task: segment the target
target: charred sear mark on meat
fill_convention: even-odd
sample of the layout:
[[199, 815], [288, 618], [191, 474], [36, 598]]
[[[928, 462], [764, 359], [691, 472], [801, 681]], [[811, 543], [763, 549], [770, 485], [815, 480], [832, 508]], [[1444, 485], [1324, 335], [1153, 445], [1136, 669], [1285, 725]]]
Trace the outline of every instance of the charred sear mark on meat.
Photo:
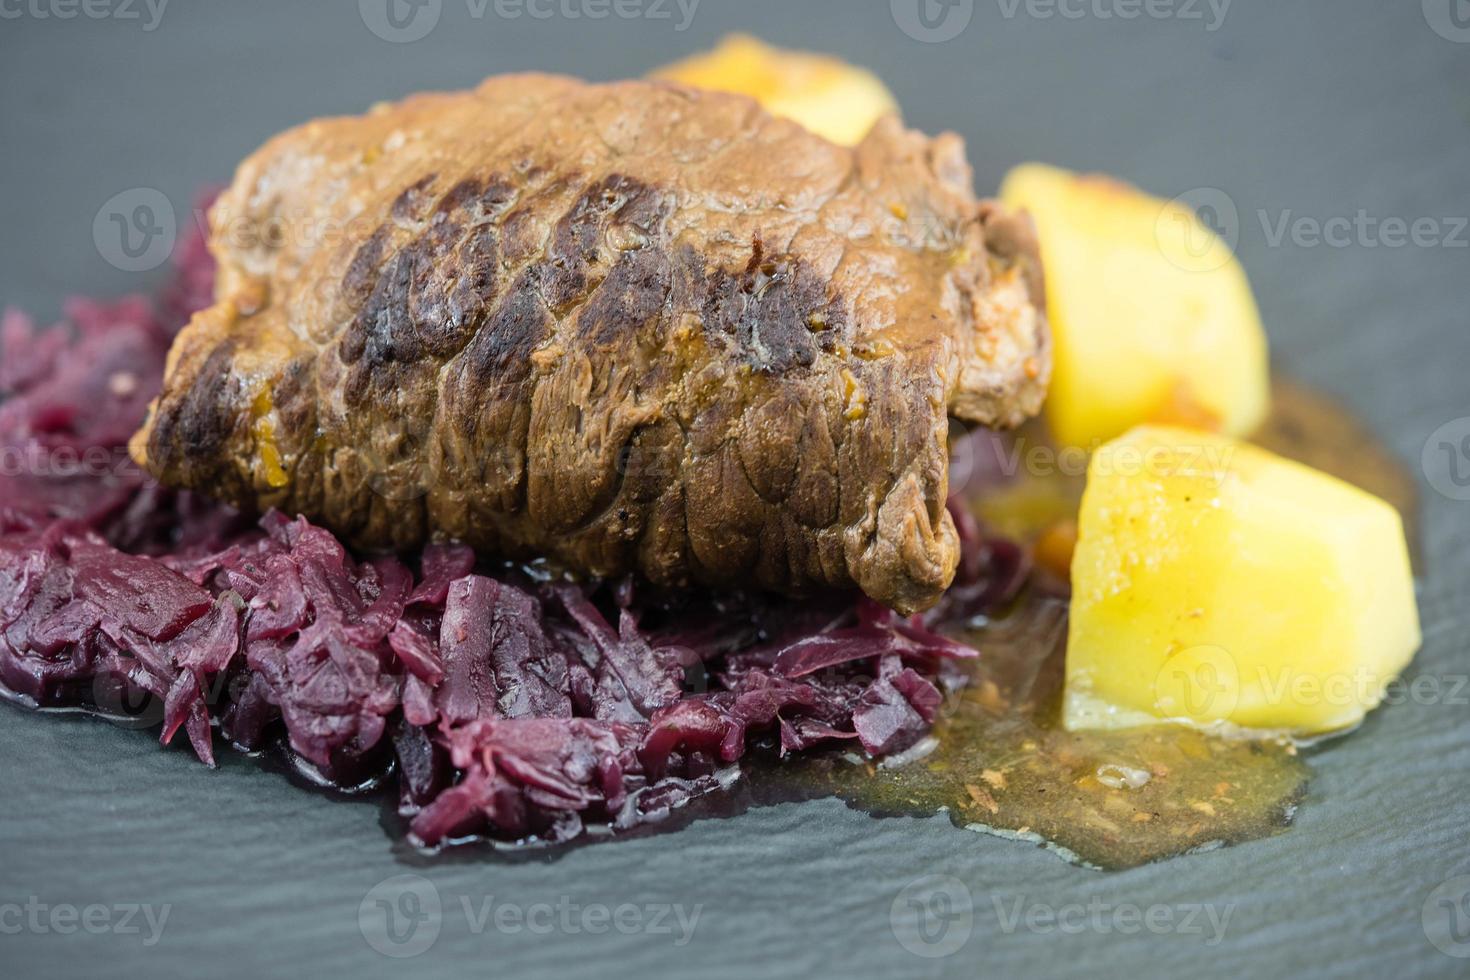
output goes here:
[[231, 371], [235, 342], [231, 337], [218, 343], [204, 360], [182, 397], [160, 405], [153, 415], [149, 454], [165, 465], [176, 468], [191, 468], [207, 465], [225, 449], [239, 419], [234, 392], [239, 386]]
[[745, 364], [757, 371], [781, 374], [794, 369], [811, 367], [820, 352], [832, 352], [846, 335], [846, 305], [829, 281], [821, 279], [794, 256], [768, 256], [757, 238], [748, 264], [738, 276], [718, 269], [710, 272], [702, 311], [705, 330], [733, 342]]

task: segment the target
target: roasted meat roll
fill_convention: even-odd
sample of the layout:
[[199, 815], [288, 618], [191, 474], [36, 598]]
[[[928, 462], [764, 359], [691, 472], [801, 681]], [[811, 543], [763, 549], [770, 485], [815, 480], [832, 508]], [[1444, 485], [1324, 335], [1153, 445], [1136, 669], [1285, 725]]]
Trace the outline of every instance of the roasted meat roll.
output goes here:
[[317, 120], [277, 136], [245, 161], [210, 213], [210, 246], [219, 263], [216, 303], [195, 315], [171, 351], [165, 386], [133, 444], [134, 456], [163, 483], [205, 492], [240, 506], [300, 512], [363, 547], [409, 547], [444, 536], [511, 559], [541, 558], [588, 575], [640, 573], [658, 584], [756, 587], [790, 593], [852, 585], [902, 613], [931, 605], [951, 581], [959, 557], [955, 527], [946, 509], [949, 419], [1011, 427], [1039, 410], [1050, 370], [1039, 261], [1030, 222], [974, 195], [961, 141], [951, 133], [931, 139], [887, 118], [856, 148], [834, 145], [742, 98], [649, 81], [594, 84], [544, 74], [494, 77], [470, 92], [419, 95], [357, 117]]

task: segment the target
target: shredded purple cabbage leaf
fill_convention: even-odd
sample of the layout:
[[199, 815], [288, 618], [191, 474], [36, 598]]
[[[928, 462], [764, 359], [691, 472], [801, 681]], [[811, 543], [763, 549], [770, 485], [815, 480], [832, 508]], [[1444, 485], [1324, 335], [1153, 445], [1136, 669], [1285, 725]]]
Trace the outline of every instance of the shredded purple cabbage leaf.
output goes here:
[[12, 699], [38, 706], [156, 705], [165, 745], [182, 734], [201, 761], [213, 765], [216, 734], [245, 751], [283, 744], [298, 765], [341, 788], [368, 785], [392, 773], [414, 842], [429, 846], [470, 836], [565, 842], [595, 826], [622, 829], [656, 821], [694, 798], [728, 788], [748, 747], [759, 744], [784, 754], [841, 746], [876, 756], [907, 750], [930, 732], [947, 690], [964, 682], [957, 662], [977, 654], [940, 631], [1013, 600], [1026, 581], [1028, 558], [1014, 542], [988, 536], [961, 505], [951, 504], [965, 552], [956, 584], [934, 612], [907, 619], [854, 594], [791, 601], [762, 595], [662, 594], [635, 583], [576, 583], [484, 561], [463, 545], [438, 544], [411, 558], [353, 555], [329, 531], [275, 512], [257, 521], [192, 494], [160, 488], [127, 459], [125, 445], [159, 388], [173, 333], [212, 296], [213, 264], [197, 231], [179, 244], [174, 277], [157, 300], [69, 301], [63, 323], [44, 330], [13, 309], [0, 322], [0, 680]]

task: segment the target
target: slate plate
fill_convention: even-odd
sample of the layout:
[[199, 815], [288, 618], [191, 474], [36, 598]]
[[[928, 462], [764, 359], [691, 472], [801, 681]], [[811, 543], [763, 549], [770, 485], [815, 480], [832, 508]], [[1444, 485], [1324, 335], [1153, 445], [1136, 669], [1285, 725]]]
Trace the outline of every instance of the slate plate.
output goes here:
[[[1465, 689], [1470, 507], [1426, 484], [1425, 648], [1412, 670], [1429, 695], [1376, 713], [1360, 733], [1325, 753], [1295, 829], [1278, 838], [1113, 875], [1077, 869], [1034, 847], [954, 830], [945, 818], [876, 820], [833, 801], [778, 806], [692, 825], [676, 834], [576, 849], [557, 860], [508, 862], [481, 855], [427, 863], [405, 860], [381, 827], [376, 804], [331, 802], [235, 756], [214, 773], [143, 734], [80, 718], [48, 719], [0, 708], [0, 974], [15, 975], [436, 975], [967, 976], [1466, 976], [1470, 951], [1467, 842], [1470, 711]], [[92, 241], [93, 218], [107, 198], [134, 187], [159, 189], [185, 222], [194, 186], [218, 178], [273, 131], [316, 114], [358, 111], [374, 100], [425, 88], [464, 87], [488, 73], [541, 67], [601, 78], [629, 76], [742, 28], [788, 44], [828, 49], [874, 67], [894, 86], [913, 125], [966, 135], [981, 189], [994, 188], [1008, 166], [1031, 157], [1118, 173], [1171, 196], [1201, 187], [1223, 189], [1238, 214], [1239, 247], [1269, 324], [1279, 368], [1345, 395], [1416, 469], [1431, 432], [1470, 412], [1466, 233], [1454, 230], [1470, 207], [1470, 31], [1451, 18], [1453, 1], [1318, 0], [1230, 4], [1220, 24], [1206, 1], [1066, 3], [1074, 18], [1038, 0], [957, 0], [947, 27], [935, 1], [928, 21], [953, 39], [924, 43], [914, 2], [696, 3], [688, 27], [676, 1], [429, 0], [420, 17], [440, 19], [423, 39], [391, 44], [364, 25], [393, 33], [381, 1], [167, 5], [155, 26], [144, 2], [75, 8], [40, 0], [0, 20], [0, 300], [49, 316], [71, 290], [100, 294], [150, 288], [160, 273], [118, 270]], [[1361, 225], [1336, 247], [1277, 227], [1359, 215], [1369, 218], [1436, 219], [1433, 241], [1394, 247]], [[962, 915], [916, 918], [911, 881], [948, 874]], [[407, 872], [432, 884], [441, 913], [419, 922], [403, 889], [378, 884]], [[1459, 431], [1447, 456], [1431, 445], [1434, 482], [1454, 494]], [[130, 903], [170, 910], [156, 943], [142, 913], [122, 922]], [[410, 35], [428, 24], [401, 2], [399, 21]], [[384, 930], [379, 897], [395, 908], [396, 945]], [[670, 906], [699, 917], [686, 938]], [[73, 923], [64, 909], [106, 906]], [[395, 952], [422, 952], [399, 964], [367, 940]]]

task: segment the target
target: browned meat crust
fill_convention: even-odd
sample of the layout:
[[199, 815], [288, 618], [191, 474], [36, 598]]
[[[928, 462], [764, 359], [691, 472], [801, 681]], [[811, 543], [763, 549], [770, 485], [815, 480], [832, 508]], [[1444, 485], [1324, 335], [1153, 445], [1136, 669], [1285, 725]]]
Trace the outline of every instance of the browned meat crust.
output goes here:
[[887, 119], [855, 150], [835, 146], [741, 98], [646, 81], [594, 85], [556, 76], [493, 77], [471, 92], [423, 95], [357, 117], [319, 120], [277, 136], [246, 161], [211, 213], [212, 248], [220, 263], [216, 304], [195, 316], [172, 350], [166, 384], [133, 451], [157, 478], [244, 505], [304, 513], [361, 545], [408, 547], [442, 534], [509, 557], [545, 556], [592, 574], [640, 571], [659, 583], [757, 586], [788, 592], [853, 584], [902, 612], [930, 605], [953, 578], [957, 535], [947, 511], [947, 414], [987, 425], [1012, 426], [1039, 409], [1050, 367], [1038, 262], [1029, 224], [974, 198], [959, 138], [928, 138]]

